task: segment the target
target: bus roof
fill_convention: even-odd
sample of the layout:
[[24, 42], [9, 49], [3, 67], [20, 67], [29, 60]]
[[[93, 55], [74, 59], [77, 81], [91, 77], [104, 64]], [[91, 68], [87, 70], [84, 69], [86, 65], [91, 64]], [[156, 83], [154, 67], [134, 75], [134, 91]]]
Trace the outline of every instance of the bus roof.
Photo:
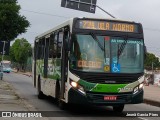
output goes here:
[[5, 63], [9, 63], [10, 65], [11, 61], [5, 60], [0, 62]]
[[[74, 18], [72, 18], [59, 25], [43, 33], [36, 37], [36, 39], [38, 39], [46, 36], [51, 34], [52, 32], [53, 34], [53, 31], [57, 30], [65, 26], [70, 25], [68, 26], [72, 25], [73, 21]], [[70, 27], [70, 29], [71, 29], [71, 28]]]
[[[72, 18], [70, 19], [55, 27], [39, 35], [35, 38], [35, 40], [39, 39], [43, 37], [45, 37], [49, 35], [54, 32], [54, 31], [59, 29], [65, 26], [69, 26], [72, 33], [72, 27], [71, 27], [73, 23], [73, 21], [75, 18]], [[113, 18], [101, 18], [89, 17], [91, 18], [85, 17], [75, 17], [81, 19], [85, 18], [83, 19], [88, 19], [103, 20], [108, 20], [115, 21], [119, 22], [117, 21], [122, 22], [127, 22], [136, 23], [134, 21], [130, 21], [124, 20]]]

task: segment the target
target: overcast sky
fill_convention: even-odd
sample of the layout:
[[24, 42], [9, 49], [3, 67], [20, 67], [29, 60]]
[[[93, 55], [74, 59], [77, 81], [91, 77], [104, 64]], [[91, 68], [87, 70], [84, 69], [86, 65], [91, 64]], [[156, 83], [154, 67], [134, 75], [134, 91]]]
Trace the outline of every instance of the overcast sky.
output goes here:
[[[101, 7], [119, 19], [129, 20], [142, 23], [144, 30], [144, 34], [145, 42], [148, 51], [160, 56], [160, 13], [158, 13], [160, 10], [160, 0], [97, 0], [97, 5]], [[74, 17], [103, 17], [110, 18], [110, 16], [109, 16], [102, 11], [97, 8], [95, 14], [89, 13], [84, 12], [70, 9], [61, 7], [61, 0], [18, 0], [18, 4], [22, 7], [21, 8], [20, 14], [23, 15], [30, 21], [31, 25], [26, 33], [18, 36], [18, 38], [25, 38], [31, 43], [33, 43], [35, 37], [40, 34], [50, 29], [68, 19]]]

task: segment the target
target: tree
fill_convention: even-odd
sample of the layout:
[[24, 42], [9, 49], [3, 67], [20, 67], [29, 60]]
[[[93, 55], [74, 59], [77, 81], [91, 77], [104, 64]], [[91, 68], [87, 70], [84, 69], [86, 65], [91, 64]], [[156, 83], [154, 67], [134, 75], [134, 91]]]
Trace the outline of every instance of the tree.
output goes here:
[[[8, 55], [4, 55], [4, 59], [3, 57], [4, 60], [9, 60], [10, 62], [10, 56]], [[2, 59], [2, 55], [0, 55], [0, 62]]]
[[10, 58], [12, 62], [18, 63], [21, 67], [22, 70], [23, 68], [23, 71], [28, 58], [29, 57], [32, 55], [32, 50], [30, 42], [29, 44], [28, 41], [26, 39], [22, 38], [23, 39], [16, 39], [12, 46], [11, 45], [10, 52]]
[[153, 64], [153, 68], [160, 68], [160, 65], [159, 58], [155, 56], [155, 55], [151, 53], [147, 53], [145, 61], [145, 68], [149, 70], [153, 69], [152, 68], [152, 64]]
[[30, 23], [25, 19], [27, 18], [19, 14], [19, 10], [21, 9], [19, 4], [18, 6], [17, 4], [17, 0], [0, 0], [0, 40], [3, 41], [10, 41], [15, 39], [19, 34], [24, 33], [25, 33], [27, 29], [25, 28], [29, 27]]

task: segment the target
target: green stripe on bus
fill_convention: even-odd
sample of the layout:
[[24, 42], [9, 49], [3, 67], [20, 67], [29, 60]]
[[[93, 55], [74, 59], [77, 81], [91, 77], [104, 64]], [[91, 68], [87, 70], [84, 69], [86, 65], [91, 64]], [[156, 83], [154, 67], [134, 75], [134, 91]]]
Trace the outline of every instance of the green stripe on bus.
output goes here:
[[98, 84], [92, 89], [90, 90], [93, 92], [102, 92], [113, 93], [117, 93], [121, 90], [118, 88], [123, 88], [128, 84]]
[[92, 89], [96, 86], [96, 83], [90, 83], [80, 79], [78, 82], [82, 87], [83, 85], [83, 87], [86, 91], [90, 91]]
[[93, 83], [87, 82], [83, 80], [80, 79], [78, 82], [80, 85], [84, 87], [85, 91], [99, 92], [110, 93], [119, 93], [120, 89], [123, 88], [129, 84], [103, 84]]

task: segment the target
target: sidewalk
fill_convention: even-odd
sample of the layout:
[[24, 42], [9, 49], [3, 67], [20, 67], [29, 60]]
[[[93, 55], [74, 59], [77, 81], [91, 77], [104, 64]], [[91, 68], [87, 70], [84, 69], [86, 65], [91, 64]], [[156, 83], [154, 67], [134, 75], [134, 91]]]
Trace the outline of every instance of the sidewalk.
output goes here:
[[19, 97], [14, 91], [11, 85], [8, 83], [2, 80], [0, 80], [0, 111], [18, 111], [16, 110], [21, 111], [28, 111], [31, 109], [27, 108], [27, 106], [22, 99], [19, 98]]
[[[5, 79], [1, 80], [0, 81], [0, 111], [37, 111], [34, 107], [25, 100], [22, 97], [21, 99], [19, 95], [18, 97], [18, 93], [16, 93], [14, 87], [13, 89], [12, 85], [5, 81]], [[31, 73], [27, 72], [29, 73], [18, 72], [18, 73], [29, 76], [30, 77], [31, 77]], [[17, 71], [15, 70], [13, 71], [11, 71], [17, 73]]]
[[[48, 120], [48, 118], [44, 117], [43, 118], [35, 117], [24, 118], [20, 115], [22, 111], [23, 112], [32, 112], [30, 111], [34, 112], [35, 110], [35, 113], [38, 112], [34, 107], [25, 100], [19, 97], [12, 86], [10, 85], [12, 84], [10, 84], [4, 80], [0, 80], [0, 116], [3, 116], [3, 117], [0, 117], [1, 120], [11, 120], [9, 119], [16, 120], [21, 120], [25, 119], [26, 120], [26, 119], [33, 120]], [[16, 111], [20, 113], [18, 117], [17, 115], [19, 114], [13, 114], [15, 111], [16, 113]], [[13, 117], [11, 119], [8, 115], [10, 115]], [[7, 115], [6, 114], [7, 110], [10, 113], [8, 114], [7, 112]], [[4, 117], [4, 114], [6, 116], [8, 117]]]
[[160, 107], [160, 86], [150, 85], [149, 86], [145, 86], [144, 89], [144, 103], [152, 105], [159, 107]]

